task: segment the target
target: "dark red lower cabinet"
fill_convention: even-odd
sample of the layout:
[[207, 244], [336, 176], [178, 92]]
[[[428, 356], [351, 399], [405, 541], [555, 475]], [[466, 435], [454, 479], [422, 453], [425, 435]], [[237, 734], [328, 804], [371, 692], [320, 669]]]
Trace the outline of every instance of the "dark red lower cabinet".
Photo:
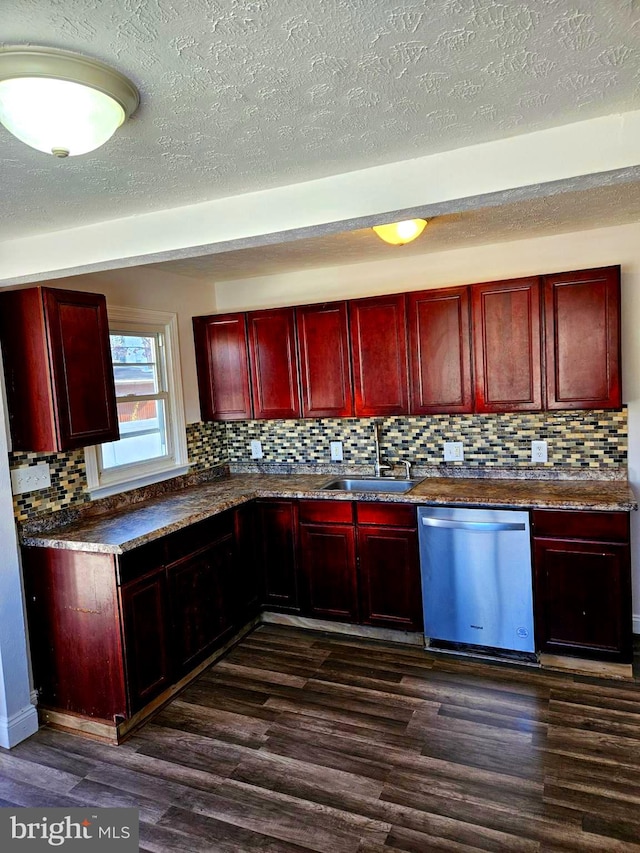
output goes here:
[[257, 508], [258, 556], [262, 573], [262, 603], [266, 608], [286, 612], [299, 613], [300, 609], [299, 604], [297, 566], [297, 504], [294, 500], [259, 501]]
[[261, 574], [258, 556], [257, 537], [257, 522], [255, 504], [252, 502], [238, 507], [234, 512], [234, 526], [236, 550], [236, 570], [234, 574], [233, 591], [232, 595], [238, 624], [243, 624], [259, 614], [261, 607]]
[[163, 567], [150, 574], [127, 584], [121, 590], [124, 627], [127, 680], [131, 711], [137, 711], [163, 691], [171, 683], [172, 663], [169, 653], [167, 607], [167, 592], [165, 571]]
[[543, 511], [533, 512], [536, 621], [537, 645], [542, 652], [627, 663], [632, 661], [631, 583], [628, 520], [628, 513], [579, 512]]
[[235, 613], [234, 600], [234, 537], [230, 534], [214, 542], [203, 551], [167, 568], [172, 618], [172, 634], [175, 663], [179, 672], [186, 672], [209, 654], [218, 642], [233, 625]]
[[379, 503], [356, 504], [350, 501], [301, 501], [299, 507], [299, 558], [302, 614], [312, 617], [407, 631], [422, 631], [422, 602], [415, 506]]
[[301, 566], [303, 594], [303, 613], [316, 618], [353, 622], [358, 622], [358, 598], [357, 594], [355, 532], [353, 524], [308, 524], [300, 523], [300, 549], [304, 556]]
[[364, 624], [407, 631], [421, 631], [423, 626], [421, 583], [419, 564], [417, 531], [383, 526], [359, 526], [358, 533], [361, 620]]

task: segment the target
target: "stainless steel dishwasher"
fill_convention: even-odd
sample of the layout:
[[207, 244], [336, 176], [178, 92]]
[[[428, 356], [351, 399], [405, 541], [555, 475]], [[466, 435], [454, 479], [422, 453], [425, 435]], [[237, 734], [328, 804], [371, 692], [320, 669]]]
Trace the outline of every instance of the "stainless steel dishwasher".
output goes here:
[[479, 509], [448, 507], [418, 507], [418, 516], [425, 636], [428, 641], [445, 641], [449, 643], [476, 645], [525, 653], [534, 651], [531, 557], [529, 515], [526, 511]]

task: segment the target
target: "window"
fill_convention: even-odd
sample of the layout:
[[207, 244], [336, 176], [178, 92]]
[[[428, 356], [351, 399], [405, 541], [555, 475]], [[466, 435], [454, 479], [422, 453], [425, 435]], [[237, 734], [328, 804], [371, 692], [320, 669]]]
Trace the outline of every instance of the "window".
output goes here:
[[87, 479], [92, 497], [99, 497], [151, 483], [187, 472], [187, 450], [177, 342], [177, 321], [175, 315], [152, 311], [110, 307], [109, 311], [110, 341], [116, 392], [120, 440], [86, 449]]

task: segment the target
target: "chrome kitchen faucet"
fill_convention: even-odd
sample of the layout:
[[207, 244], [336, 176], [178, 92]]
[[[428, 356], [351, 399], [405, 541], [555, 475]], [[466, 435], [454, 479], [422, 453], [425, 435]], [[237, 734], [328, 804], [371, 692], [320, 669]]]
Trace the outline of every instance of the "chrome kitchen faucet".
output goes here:
[[374, 427], [375, 455], [375, 477], [382, 477], [382, 470], [391, 470], [393, 466], [381, 462], [379, 429], [380, 425], [379, 421], [375, 420], [373, 425]]

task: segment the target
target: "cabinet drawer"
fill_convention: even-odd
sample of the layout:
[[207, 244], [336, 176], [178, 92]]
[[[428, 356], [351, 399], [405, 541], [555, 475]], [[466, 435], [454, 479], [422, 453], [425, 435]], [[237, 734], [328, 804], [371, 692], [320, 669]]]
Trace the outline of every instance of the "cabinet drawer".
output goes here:
[[120, 555], [117, 562], [118, 568], [118, 584], [122, 585], [139, 578], [151, 571], [162, 566], [165, 561], [165, 538], [160, 538]]
[[543, 536], [547, 537], [574, 538], [588, 540], [600, 540], [618, 542], [629, 542], [629, 514], [625, 512], [605, 512], [554, 510], [535, 510], [532, 515], [533, 527], [533, 536], [538, 537]]
[[226, 535], [230, 535], [233, 531], [233, 512], [224, 512], [208, 519], [189, 526], [166, 537], [166, 558], [168, 563], [172, 563], [198, 551]]
[[409, 505], [382, 503], [363, 503], [357, 505], [357, 519], [359, 524], [383, 525], [407, 528], [417, 528], [417, 510], [415, 505]]
[[332, 523], [353, 523], [353, 503], [349, 501], [307, 500], [299, 501], [299, 522]]

